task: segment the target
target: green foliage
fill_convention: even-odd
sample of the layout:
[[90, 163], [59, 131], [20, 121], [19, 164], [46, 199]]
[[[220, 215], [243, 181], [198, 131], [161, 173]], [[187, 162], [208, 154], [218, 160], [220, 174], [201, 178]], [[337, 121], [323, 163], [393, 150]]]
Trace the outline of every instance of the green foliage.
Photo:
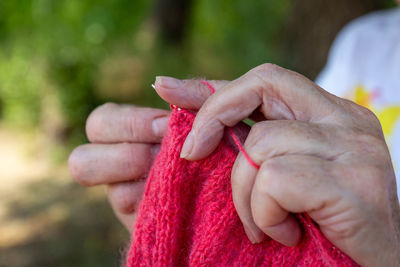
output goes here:
[[70, 0], [22, 0], [20, 1], [0, 1], [0, 48], [3, 52], [0, 56], [0, 95], [2, 106], [3, 118], [10, 123], [20, 125], [37, 125], [40, 120], [41, 105], [40, 100], [44, 93], [42, 87], [49, 86], [54, 87], [61, 104], [69, 128], [82, 130], [82, 126], [88, 113], [101, 100], [94, 94], [95, 78], [99, 62], [110, 52], [114, 46], [122, 42], [126, 42], [136, 30], [145, 16], [149, 1], [141, 0], [130, 1], [126, 0], [108, 0], [92, 1]]
[[31, 62], [26, 61], [26, 52], [16, 48], [11, 55], [0, 54], [0, 91], [2, 107], [2, 114], [5, 119], [19, 125], [28, 126], [35, 126], [39, 122], [40, 108], [40, 89], [43, 84], [43, 73], [40, 72], [40, 64], [38, 61], [36, 66]]
[[[47, 120], [47, 115], [43, 115], [43, 99], [49, 95], [56, 97], [60, 106], [67, 138], [76, 140], [77, 135], [81, 138], [85, 119], [91, 110], [100, 103], [111, 100], [153, 106], [166, 106], [149, 87], [156, 75], [170, 75], [180, 77], [188, 77], [198, 75], [216, 79], [232, 79], [261, 63], [272, 62], [287, 66], [291, 66], [281, 39], [287, 17], [294, 1], [288, 0], [251, 1], [233, 0], [206, 0], [194, 1], [187, 31], [186, 42], [179, 46], [168, 45], [156, 36], [151, 13], [154, 1], [137, 0], [21, 0], [19, 1], [0, 1], [0, 106], [3, 120], [11, 124], [27, 126], [37, 126]], [[138, 92], [115, 97], [112, 91], [129, 90]], [[106, 80], [108, 94], [101, 91], [103, 80]], [[121, 78], [121, 68], [126, 68], [130, 73]], [[385, 0], [385, 5], [391, 8], [394, 4], [393, 0]], [[126, 59], [126, 65], [115, 63], [115, 59], [122, 61]], [[115, 64], [114, 69], [107, 68], [110, 60]], [[107, 78], [110, 72], [117, 72], [111, 79]], [[127, 88], [126, 83], [131, 83]]]
[[396, 5], [395, 1], [391, 0], [384, 0], [384, 7], [388, 8], [392, 8], [396, 6]]
[[[21, 0], [21, 1], [0, 1], [0, 48], [2, 52], [0, 56], [0, 100], [3, 118], [6, 122], [17, 125], [30, 126], [40, 125], [47, 117], [43, 113], [43, 98], [50, 94], [56, 96], [65, 122], [64, 128], [69, 139], [82, 135], [83, 127], [86, 117], [95, 106], [107, 100], [130, 101], [143, 105], [164, 106], [151, 89], [140, 90], [140, 94], [126, 99], [105, 97], [98, 92], [99, 82], [102, 78], [101, 67], [109, 59], [120, 53], [124, 57], [136, 58], [142, 72], [135, 78], [139, 83], [136, 87], [149, 88], [156, 74], [183, 77], [202, 75], [212, 78], [232, 78], [263, 62], [269, 61], [281, 63], [279, 43], [277, 39], [289, 6], [289, 0], [279, 1], [217, 1], [207, 0], [195, 2], [192, 18], [189, 25], [186, 45], [176, 47], [164, 44], [162, 40], [152, 37], [155, 33], [145, 22], [153, 2], [144, 0], [131, 1], [127, 0]], [[146, 42], [146, 38], [155, 39]]]
[[209, 48], [215, 56], [220, 59], [228, 70], [224, 73], [227, 77], [232, 78], [242, 74], [254, 66], [267, 62], [271, 62], [282, 63], [282, 52], [279, 47], [279, 37], [289, 10], [291, 1], [287, 0], [280, 1], [276, 0], [266, 1], [242, 1], [238, 0], [228, 1], [198, 1], [195, 10], [198, 11], [194, 14], [193, 29], [191, 33], [196, 50], [203, 50]]

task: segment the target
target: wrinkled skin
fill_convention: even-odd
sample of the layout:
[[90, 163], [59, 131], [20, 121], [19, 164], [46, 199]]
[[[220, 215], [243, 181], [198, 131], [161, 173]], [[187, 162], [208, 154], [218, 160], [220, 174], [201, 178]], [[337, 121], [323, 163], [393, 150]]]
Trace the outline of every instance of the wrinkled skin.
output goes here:
[[[261, 242], [266, 235], [287, 246], [295, 246], [301, 238], [300, 226], [291, 213], [306, 212], [320, 225], [320, 229], [331, 242], [363, 266], [400, 266], [399, 205], [397, 197], [395, 177], [390, 156], [379, 122], [372, 112], [354, 103], [330, 94], [300, 74], [269, 64], [264, 64], [253, 69], [234, 81], [209, 81], [217, 91], [211, 97], [209, 88], [196, 80], [178, 80], [167, 77], [158, 77], [155, 84], [156, 91], [164, 100], [179, 107], [198, 110], [192, 129], [182, 148], [181, 157], [191, 160], [197, 160], [208, 156], [220, 142], [225, 127], [234, 125], [249, 116], [256, 121], [243, 146], [252, 159], [261, 166], [259, 170], [250, 165], [241, 153], [237, 157], [231, 176], [234, 204], [248, 236], [253, 243]], [[106, 184], [109, 200], [118, 218], [129, 230], [133, 227], [143, 190], [144, 179], [159, 148], [159, 143], [167, 128], [169, 112], [163, 110], [106, 104], [96, 109], [88, 118], [86, 131], [91, 144], [80, 146], [73, 151], [69, 160], [71, 173], [79, 183], [88, 186]]]

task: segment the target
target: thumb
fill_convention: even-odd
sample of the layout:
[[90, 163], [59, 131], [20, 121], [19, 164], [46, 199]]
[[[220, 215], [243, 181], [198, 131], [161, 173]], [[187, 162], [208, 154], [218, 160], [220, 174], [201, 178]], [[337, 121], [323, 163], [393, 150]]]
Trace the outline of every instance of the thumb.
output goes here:
[[330, 94], [300, 74], [279, 67], [271, 64], [265, 64], [251, 70], [240, 78], [227, 84], [206, 101], [199, 111], [193, 124], [192, 131], [188, 136], [182, 150], [183, 157], [190, 160], [197, 160], [208, 156], [218, 145], [223, 135], [223, 131], [226, 126], [231, 127], [251, 115], [255, 111], [260, 110], [265, 118], [275, 120], [297, 120], [311, 122], [329, 121], [331, 117], [334, 121], [340, 117], [338, 106], [340, 102], [340, 98]]

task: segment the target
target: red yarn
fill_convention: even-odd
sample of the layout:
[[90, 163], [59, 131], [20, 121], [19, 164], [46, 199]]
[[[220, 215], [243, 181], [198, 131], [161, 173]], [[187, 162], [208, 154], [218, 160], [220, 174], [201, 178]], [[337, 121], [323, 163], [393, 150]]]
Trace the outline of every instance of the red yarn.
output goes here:
[[248, 154], [243, 147], [241, 143], [233, 132], [232, 129], [233, 128], [228, 128], [228, 131], [231, 136], [232, 137], [240, 152], [244, 155], [246, 159], [251, 165], [257, 169], [260, 169], [260, 166], [252, 160], [250, 156]]
[[214, 88], [211, 84], [204, 80], [201, 80], [200, 82], [205, 85], [209, 88], [212, 94], [215, 93], [215, 89]]
[[[191, 128], [195, 114], [182, 109], [174, 109], [171, 115], [169, 129], [163, 141], [160, 152], [155, 161], [147, 180], [144, 195], [141, 203], [133, 237], [127, 260], [127, 267], [147, 266], [255, 266], [359, 266], [342, 252], [333, 246], [322, 234], [315, 223], [305, 214], [295, 214], [302, 228], [302, 241], [295, 247], [286, 247], [267, 237], [259, 244], [251, 244], [247, 237], [233, 204], [230, 177], [232, 167], [237, 155], [238, 151], [230, 135], [226, 133], [218, 147], [208, 158], [197, 161], [190, 161], [180, 158], [180, 152], [184, 141]], [[242, 135], [236, 134], [243, 140]], [[237, 132], [236, 126], [233, 131]]]

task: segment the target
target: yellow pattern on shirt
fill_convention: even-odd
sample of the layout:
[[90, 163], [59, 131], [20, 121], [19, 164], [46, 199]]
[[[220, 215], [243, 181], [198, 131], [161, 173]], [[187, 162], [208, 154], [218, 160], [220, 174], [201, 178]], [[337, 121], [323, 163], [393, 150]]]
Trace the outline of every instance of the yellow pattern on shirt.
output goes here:
[[388, 106], [382, 109], [377, 109], [373, 104], [374, 97], [372, 92], [365, 90], [363, 86], [357, 86], [352, 97], [351, 97], [354, 102], [367, 108], [374, 112], [380, 121], [382, 126], [383, 131], [386, 137], [389, 137], [392, 133], [395, 126], [400, 117], [400, 106]]

